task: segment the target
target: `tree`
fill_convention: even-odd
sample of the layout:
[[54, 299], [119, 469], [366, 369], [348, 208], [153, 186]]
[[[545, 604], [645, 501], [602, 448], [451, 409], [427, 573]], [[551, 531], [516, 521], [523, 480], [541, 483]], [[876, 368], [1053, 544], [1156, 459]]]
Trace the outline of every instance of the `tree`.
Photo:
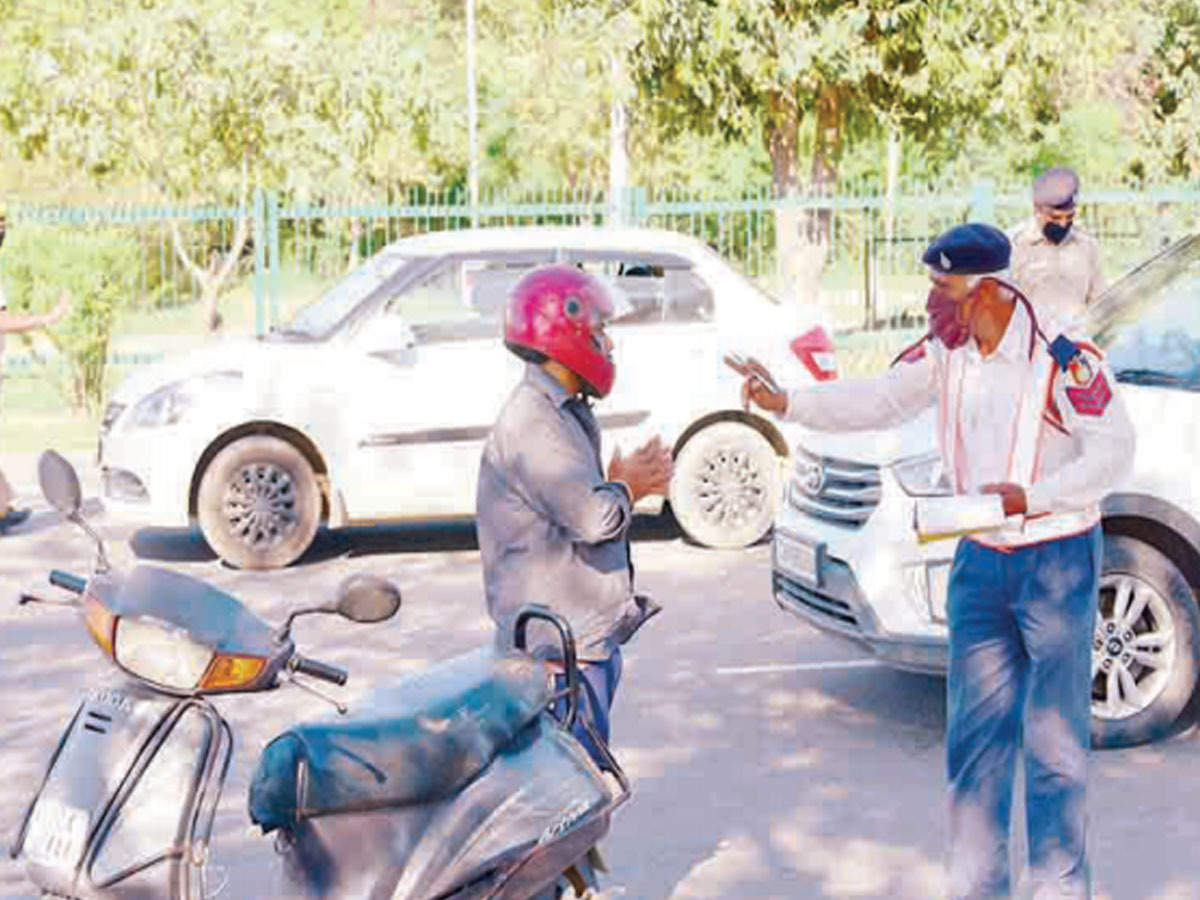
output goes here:
[[[638, 6], [641, 38], [634, 53], [643, 107], [672, 133], [717, 132], [730, 141], [760, 140], [769, 155], [775, 192], [782, 198], [830, 193], [838, 181], [838, 164], [850, 144], [895, 134], [933, 158], [953, 156], [968, 135], [1052, 119], [1056, 113], [1046, 86], [1061, 64], [1058, 39], [1073, 20], [1074, 0], [988, 0], [967, 4], [938, 0], [728, 0], [719, 4], [696, 0], [647, 0]], [[783, 281], [792, 281], [786, 266], [799, 255], [798, 215], [784, 207], [776, 211], [777, 261]], [[819, 244], [823, 236], [819, 216], [810, 217], [806, 237]]]
[[[165, 201], [233, 204], [237, 211], [232, 239], [210, 259], [196, 259], [184, 242], [180, 220], [171, 220], [175, 252], [201, 286], [211, 329], [219, 327], [218, 296], [245, 250], [250, 230], [250, 192], [253, 184], [324, 196], [394, 175], [396, 164], [416, 158], [400, 107], [406, 69], [418, 63], [418, 47], [403, 44], [396, 30], [366, 35], [347, 17], [317, 17], [291, 31], [274, 24], [266, 3], [253, 0], [199, 5], [175, 0], [99, 0], [86, 21], [50, 27], [35, 15], [19, 16], [3, 52], [7, 76], [0, 90], [0, 120], [26, 159], [47, 156], [86, 172], [98, 185], [124, 178], [147, 184]], [[387, 74], [371, 61], [389, 59]]]
[[64, 326], [45, 333], [67, 361], [65, 395], [76, 409], [97, 412], [102, 401], [112, 327], [117, 310], [131, 289], [138, 263], [139, 247], [130, 234], [122, 229], [97, 227], [70, 230], [57, 226], [27, 224], [15, 229], [5, 245], [5, 273], [11, 290], [9, 299], [15, 309], [26, 311], [51, 308], [60, 291], [67, 289], [74, 299], [72, 312]]
[[[1148, 52], [1138, 70], [1137, 94], [1143, 102], [1139, 124], [1142, 141], [1150, 151], [1152, 169], [1158, 169], [1173, 177], [1200, 178], [1200, 69], [1200, 7], [1192, 0], [1155, 0], [1145, 8], [1145, 32], [1148, 37]], [[1139, 159], [1133, 174], [1143, 177], [1147, 174], [1147, 165]]]

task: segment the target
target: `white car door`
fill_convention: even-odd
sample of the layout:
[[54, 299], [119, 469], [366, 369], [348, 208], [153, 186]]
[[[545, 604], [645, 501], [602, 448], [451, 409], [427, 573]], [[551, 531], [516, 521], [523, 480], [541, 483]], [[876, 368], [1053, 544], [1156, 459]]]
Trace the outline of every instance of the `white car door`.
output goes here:
[[481, 447], [504, 401], [522, 375], [523, 363], [504, 348], [502, 337], [504, 302], [509, 287], [533, 266], [552, 257], [547, 253], [493, 254], [446, 257], [429, 274], [384, 301], [375, 316], [361, 323], [352, 341], [357, 347], [353, 421], [351, 464], [344, 485], [348, 516], [353, 522], [472, 515]]

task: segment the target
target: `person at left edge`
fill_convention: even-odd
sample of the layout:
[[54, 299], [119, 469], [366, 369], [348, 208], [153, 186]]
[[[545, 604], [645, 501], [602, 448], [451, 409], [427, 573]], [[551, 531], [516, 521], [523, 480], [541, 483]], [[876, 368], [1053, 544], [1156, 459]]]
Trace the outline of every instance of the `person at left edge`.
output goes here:
[[[50, 313], [29, 315], [9, 312], [2, 284], [0, 284], [0, 367], [2, 367], [5, 335], [27, 332], [48, 327], [60, 321], [71, 309], [70, 297], [65, 291], [61, 294], [58, 305]], [[24, 522], [32, 515], [29, 507], [14, 507], [13, 502], [17, 495], [0, 469], [0, 536]], [[0, 216], [0, 246], [4, 241], [6, 226], [5, 217]], [[0, 368], [0, 387], [3, 382], [3, 374]]]
[[787, 393], [771, 391], [755, 374], [763, 368], [753, 360], [744, 367], [743, 399], [815, 430], [852, 431], [896, 425], [936, 403], [942, 467], [956, 495], [997, 493], [1008, 518], [1000, 528], [972, 534], [959, 542], [949, 580], [947, 608], [949, 639], [947, 770], [950, 787], [950, 891], [953, 898], [1007, 897], [1011, 888], [1007, 842], [1017, 753], [1023, 753], [1026, 773], [1026, 827], [1034, 897], [1090, 898], [1085, 801], [1090, 709], [1091, 651], [1101, 559], [1100, 502], [1131, 465], [1136, 437], [1110, 371], [1096, 348], [1084, 341], [1043, 334], [1032, 304], [1004, 276], [1012, 248], [1003, 231], [973, 222], [954, 227], [935, 239], [923, 256], [932, 285], [927, 304], [931, 333], [903, 353], [885, 374], [870, 380], [827, 382]]

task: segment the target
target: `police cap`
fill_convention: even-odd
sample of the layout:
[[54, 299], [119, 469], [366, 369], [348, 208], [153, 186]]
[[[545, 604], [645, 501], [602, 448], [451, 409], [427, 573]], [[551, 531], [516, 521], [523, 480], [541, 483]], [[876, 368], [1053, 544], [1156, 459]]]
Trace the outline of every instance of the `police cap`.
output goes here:
[[1004, 232], [993, 226], [982, 223], [968, 223], [955, 226], [939, 235], [928, 247], [922, 257], [924, 263], [940, 273], [969, 275], [990, 273], [1004, 270], [1008, 267], [1011, 253], [1011, 244]]
[[1079, 188], [1079, 178], [1073, 169], [1065, 167], [1056, 167], [1048, 170], [1036, 178], [1033, 183], [1033, 201], [1035, 205], [1062, 210], [1072, 210], [1075, 206], [1075, 198]]

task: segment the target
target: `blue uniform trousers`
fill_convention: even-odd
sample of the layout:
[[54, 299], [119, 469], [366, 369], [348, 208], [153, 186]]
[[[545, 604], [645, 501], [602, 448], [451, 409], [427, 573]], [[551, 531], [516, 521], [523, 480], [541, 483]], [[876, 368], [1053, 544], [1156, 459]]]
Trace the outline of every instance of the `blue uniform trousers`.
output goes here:
[[966, 539], [960, 542], [950, 574], [947, 611], [950, 634], [947, 755], [951, 816], [951, 895], [956, 898], [1008, 897], [1011, 888], [1007, 841], [1017, 752], [1023, 750], [1026, 782], [1026, 812], [1030, 870], [1035, 896], [1090, 898], [1090, 876], [1086, 858], [1086, 757], [1089, 740], [1091, 642], [1096, 612], [1102, 541], [1099, 525], [1084, 533], [1002, 552]]

